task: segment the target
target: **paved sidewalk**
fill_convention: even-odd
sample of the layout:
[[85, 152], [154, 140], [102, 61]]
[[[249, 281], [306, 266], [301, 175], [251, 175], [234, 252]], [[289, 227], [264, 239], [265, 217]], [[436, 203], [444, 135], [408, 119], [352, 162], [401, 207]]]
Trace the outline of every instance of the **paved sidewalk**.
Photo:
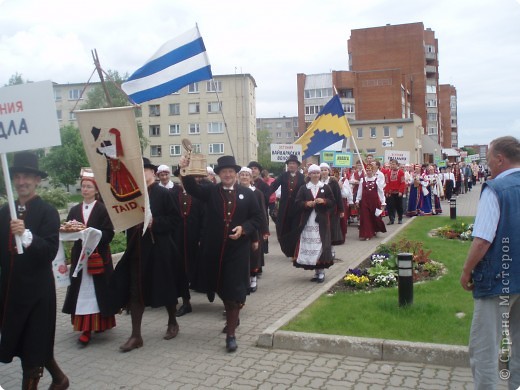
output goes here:
[[[357, 239], [357, 229], [349, 228], [347, 242], [342, 246], [336, 247], [337, 257], [343, 260], [327, 271], [326, 284], [309, 283], [311, 272], [294, 268], [289, 260], [282, 255], [274, 236], [270, 241], [270, 252], [266, 258], [266, 266], [257, 292], [251, 295], [241, 313], [241, 323], [237, 331], [238, 351], [232, 354], [225, 352], [225, 335], [221, 333], [224, 323], [223, 306], [217, 297], [214, 303], [209, 303], [204, 295], [194, 293], [192, 299], [193, 312], [180, 318], [180, 333], [176, 339], [166, 341], [162, 339], [167, 323], [166, 309], [146, 309], [143, 320], [144, 347], [125, 354], [119, 352], [119, 345], [125, 342], [130, 333], [130, 317], [124, 314], [116, 317], [118, 327], [102, 334], [96, 334], [88, 347], [82, 348], [77, 344], [78, 333], [73, 333], [68, 315], [58, 312], [55, 351], [57, 360], [71, 380], [71, 389], [293, 389], [472, 389], [471, 373], [468, 368], [377, 360], [330, 353], [257, 347], [260, 338], [277, 330], [280, 324], [299, 310], [302, 302], [308, 302], [323, 293], [341, 277], [346, 271], [370, 255], [379, 243], [406, 225], [389, 226], [389, 232], [371, 241], [362, 242]], [[18, 359], [10, 365], [0, 365], [0, 386], [7, 390], [21, 388], [21, 369]], [[457, 215], [474, 215], [480, 189], [478, 184], [476, 190], [457, 198]], [[40, 388], [48, 388], [50, 377], [46, 371], [40, 383]], [[65, 289], [58, 289], [58, 305], [61, 310]], [[308, 343], [321, 335], [308, 335], [303, 342]], [[444, 215], [449, 215], [449, 204], [443, 201]]]

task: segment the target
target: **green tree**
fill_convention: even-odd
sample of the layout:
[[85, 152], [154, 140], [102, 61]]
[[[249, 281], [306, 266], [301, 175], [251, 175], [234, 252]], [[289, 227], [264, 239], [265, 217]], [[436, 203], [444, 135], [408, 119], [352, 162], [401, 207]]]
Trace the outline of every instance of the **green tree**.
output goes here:
[[271, 151], [270, 146], [272, 142], [272, 139], [268, 130], [262, 129], [257, 130], [258, 151], [258, 161], [263, 168], [267, 170], [275, 176], [284, 171], [284, 165], [281, 163], [271, 162]]
[[50, 184], [54, 186], [63, 185], [69, 190], [69, 186], [75, 184], [79, 178], [81, 168], [89, 165], [78, 128], [72, 125], [68, 125], [60, 129], [62, 145], [52, 147], [48, 153], [41, 160], [41, 167], [49, 174], [50, 180]]
[[[109, 77], [105, 81], [105, 85], [112, 101], [112, 107], [122, 107], [131, 105], [126, 95], [120, 89], [121, 84], [128, 75], [121, 77], [117, 71], [109, 70], [107, 73]], [[92, 109], [109, 107], [104, 88], [100, 83], [94, 87], [89, 91], [85, 102], [81, 107], [81, 109]]]
[[17, 72], [9, 78], [8, 84], [3, 85], [5, 86], [9, 86], [22, 84], [26, 83], [30, 83], [32, 81], [26, 80], [25, 81], [22, 77], [22, 75]]

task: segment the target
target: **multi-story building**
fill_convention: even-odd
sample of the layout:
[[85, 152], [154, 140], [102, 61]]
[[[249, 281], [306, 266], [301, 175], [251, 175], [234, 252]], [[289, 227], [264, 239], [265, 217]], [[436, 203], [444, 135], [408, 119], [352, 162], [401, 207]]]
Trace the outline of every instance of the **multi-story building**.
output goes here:
[[270, 118], [256, 118], [256, 124], [257, 132], [263, 130], [268, 132], [271, 143], [278, 144], [285, 144], [283, 143], [292, 144], [298, 137], [298, 117], [287, 117]]
[[440, 85], [439, 104], [439, 114], [441, 129], [441, 133], [444, 135], [442, 145], [445, 148], [458, 148], [458, 137], [457, 114], [457, 96], [456, 89], [454, 86], [447, 84]]
[[[256, 83], [250, 74], [236, 74], [234, 75], [214, 75], [213, 80], [194, 83], [171, 95], [142, 103], [136, 114], [137, 124], [141, 126], [149, 144], [143, 153], [154, 163], [176, 166], [180, 157], [187, 152], [182, 148], [182, 139], [186, 138], [190, 140], [193, 146], [193, 152], [206, 155], [208, 164], [215, 165], [218, 158], [225, 154], [234, 155], [238, 164], [244, 164], [257, 158], [256, 114], [256, 97], [255, 93]], [[58, 116], [61, 125], [72, 124], [77, 126], [77, 121], [72, 111], [73, 107], [80, 108], [82, 99], [86, 98], [89, 89], [96, 84], [90, 84], [81, 96], [85, 84], [69, 84], [65, 85], [55, 84], [54, 87]]]

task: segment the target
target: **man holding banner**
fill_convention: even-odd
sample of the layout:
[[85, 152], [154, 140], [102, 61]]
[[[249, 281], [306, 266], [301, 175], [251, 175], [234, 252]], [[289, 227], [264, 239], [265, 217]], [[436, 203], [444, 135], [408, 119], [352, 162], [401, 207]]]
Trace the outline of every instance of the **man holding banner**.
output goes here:
[[[17, 215], [11, 218], [9, 207], [5, 206], [0, 209], [0, 334], [0, 362], [10, 363], [16, 355], [20, 358], [23, 371], [22, 389], [36, 389], [45, 367], [53, 377], [50, 389], [67, 389], [70, 382], [54, 360], [54, 344], [56, 320], [56, 293], [52, 266], [52, 262], [58, 252], [60, 219], [56, 209], [41, 199], [36, 193], [37, 185], [48, 175], [38, 169], [38, 156], [29, 152], [15, 153], [13, 166], [9, 169], [19, 199], [15, 203]], [[23, 253], [18, 253], [14, 241], [15, 236], [21, 237]]]

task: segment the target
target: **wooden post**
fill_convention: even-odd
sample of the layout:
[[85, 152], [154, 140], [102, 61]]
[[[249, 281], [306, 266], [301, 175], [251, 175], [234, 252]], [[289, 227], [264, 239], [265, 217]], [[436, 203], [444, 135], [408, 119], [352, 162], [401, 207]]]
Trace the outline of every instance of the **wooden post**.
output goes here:
[[103, 71], [100, 65], [100, 64], [96, 49], [95, 49], [91, 51], [96, 69], [98, 73], [107, 101], [109, 107], [113, 107], [113, 104], [106, 85], [103, 74]]

